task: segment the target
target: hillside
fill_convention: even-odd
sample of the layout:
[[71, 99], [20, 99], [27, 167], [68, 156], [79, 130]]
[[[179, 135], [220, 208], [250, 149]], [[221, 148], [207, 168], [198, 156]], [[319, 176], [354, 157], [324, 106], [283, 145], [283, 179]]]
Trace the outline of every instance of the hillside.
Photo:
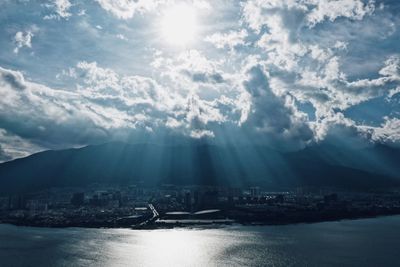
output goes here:
[[285, 187], [306, 186], [332, 186], [358, 190], [371, 188], [400, 185], [400, 177], [397, 176], [400, 163], [399, 151], [391, 148], [375, 147], [357, 151], [343, 150], [332, 147], [314, 147], [295, 152], [284, 153], [264, 147], [220, 147], [208, 145], [182, 146], [164, 146], [148, 144], [135, 145], [120, 143], [109, 143], [104, 145], [88, 146], [83, 148], [41, 152], [28, 157], [0, 164], [0, 193], [23, 192], [59, 186], [83, 186], [95, 183], [122, 184], [142, 183], [150, 186], [165, 183], [171, 183], [185, 185], [197, 184], [206, 185], [226, 185], [239, 186], [260, 185], [273, 189]]

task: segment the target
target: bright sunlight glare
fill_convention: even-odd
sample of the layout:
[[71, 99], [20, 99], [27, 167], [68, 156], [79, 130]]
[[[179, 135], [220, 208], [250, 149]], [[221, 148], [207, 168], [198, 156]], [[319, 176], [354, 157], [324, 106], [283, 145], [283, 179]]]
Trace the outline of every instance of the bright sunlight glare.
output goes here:
[[184, 4], [180, 4], [172, 7], [166, 10], [164, 14], [163, 18], [161, 22], [161, 28], [164, 39], [169, 43], [173, 45], [186, 45], [194, 40], [197, 29], [197, 23], [196, 12], [194, 8], [188, 5]]

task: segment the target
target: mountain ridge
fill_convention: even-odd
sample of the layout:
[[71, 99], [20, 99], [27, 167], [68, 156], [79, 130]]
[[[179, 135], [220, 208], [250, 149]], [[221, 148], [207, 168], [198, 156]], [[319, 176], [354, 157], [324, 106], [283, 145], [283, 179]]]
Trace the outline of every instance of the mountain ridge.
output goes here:
[[316, 146], [293, 152], [282, 152], [261, 146], [221, 146], [202, 144], [191, 146], [185, 145], [127, 144], [120, 142], [109, 143], [62, 150], [50, 150], [41, 152], [22, 158], [0, 164], [0, 193], [26, 192], [54, 187], [73, 186], [86, 186], [92, 183], [121, 184], [140, 183], [150, 186], [166, 183], [185, 185], [195, 184], [208, 185], [248, 186], [257, 185], [273, 189], [286, 187], [309, 186], [332, 186], [358, 190], [363, 189], [400, 185], [400, 161], [400, 150], [390, 148], [388, 153], [384, 148], [370, 148], [357, 150], [333, 148], [328, 146]]

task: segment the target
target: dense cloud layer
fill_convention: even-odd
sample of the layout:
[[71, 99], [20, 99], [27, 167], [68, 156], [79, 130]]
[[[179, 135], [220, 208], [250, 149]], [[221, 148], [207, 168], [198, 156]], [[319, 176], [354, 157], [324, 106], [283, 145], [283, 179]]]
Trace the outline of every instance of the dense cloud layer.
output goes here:
[[0, 58], [0, 161], [21, 157], [42, 149], [67, 147], [119, 140], [131, 142], [162, 142], [173, 139], [199, 139], [209, 142], [247, 143], [254, 142], [289, 150], [298, 149], [317, 142], [347, 140], [351, 143], [385, 143], [397, 146], [400, 142], [400, 51], [399, 46], [400, 4], [395, 1], [344, 0], [337, 1], [295, 0], [203, 1], [185, 1], [197, 10], [199, 27], [195, 41], [183, 47], [171, 47], [161, 36], [159, 26], [164, 10], [174, 5], [175, 0], [139, 1], [124, 0], [118, 1], [99, 0], [88, 3], [70, 0], [49, 0], [43, 6], [31, 1], [17, 2], [7, 1], [1, 4], [0, 19], [1, 23]]

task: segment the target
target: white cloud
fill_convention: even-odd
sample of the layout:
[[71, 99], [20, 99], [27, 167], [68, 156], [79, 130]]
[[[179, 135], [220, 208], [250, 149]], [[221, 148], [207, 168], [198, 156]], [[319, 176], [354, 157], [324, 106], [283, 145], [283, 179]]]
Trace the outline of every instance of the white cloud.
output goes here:
[[354, 87], [381, 87], [381, 88], [385, 85], [389, 83], [396, 82], [400, 82], [400, 56], [398, 55], [391, 55], [386, 61], [385, 59], [384, 65], [379, 71], [380, 77], [373, 79], [363, 79], [352, 82], [349, 83], [349, 86]]
[[374, 1], [371, 0], [365, 3], [361, 0], [310, 0], [305, 2], [311, 5], [310, 12], [307, 16], [307, 21], [309, 26], [312, 27], [321, 22], [327, 19], [332, 22], [336, 20], [337, 18], [342, 17], [348, 18], [354, 20], [360, 20], [364, 18], [364, 16], [372, 14], [375, 10], [375, 6]]
[[385, 61], [385, 66], [379, 72], [379, 74], [386, 77], [391, 81], [400, 81], [400, 55], [394, 55], [390, 57]]
[[126, 40], [124, 41], [128, 40], [123, 34], [117, 34], [116, 37], [121, 40]]
[[[59, 61], [38, 49], [29, 60], [50, 59], [43, 64], [58, 70], [43, 76], [41, 69], [33, 70], [27, 59], [20, 55], [14, 65], [19, 67], [36, 81], [49, 81], [58, 73], [57, 80], [48, 82], [51, 87], [32, 81], [20, 72], [0, 68], [0, 118], [8, 134], [18, 137], [42, 148], [62, 143], [68, 145], [85, 144], [94, 140], [112, 140], [140, 133], [155, 135], [163, 131], [195, 138], [221, 138], [221, 129], [229, 129], [229, 135], [249, 134], [249, 139], [276, 145], [299, 148], [312, 142], [321, 141], [332, 133], [342, 133], [347, 136], [369, 136], [378, 142], [397, 142], [395, 111], [391, 111], [384, 124], [375, 128], [354, 121], [346, 116], [348, 109], [375, 98], [397, 101], [400, 83], [399, 58], [396, 29], [400, 22], [398, 15], [386, 8], [375, 8], [374, 2], [366, 0], [275, 0], [219, 1], [186, 0], [197, 8], [209, 9], [205, 12], [199, 11], [199, 31], [210, 45], [195, 42], [183, 48], [164, 47], [149, 22], [162, 11], [165, 5], [175, 4], [176, 0], [96, 0], [94, 11], [91, 4], [54, 0], [47, 6], [53, 10], [52, 18], [67, 18], [81, 10], [87, 10], [87, 16], [75, 17], [64, 24], [58, 23], [61, 34], [68, 33], [64, 28], [78, 25], [78, 35], [64, 36], [79, 39], [77, 50], [68, 50], [68, 44], [60, 43], [64, 37], [47, 40], [46, 34], [56, 32], [44, 27], [40, 39], [32, 28], [21, 30], [14, 37], [16, 54], [26, 48], [43, 44], [59, 54], [67, 55], [66, 60]], [[112, 15], [105, 21], [94, 16], [100, 7]], [[2, 154], [11, 152], [9, 147], [1, 146]], [[93, 44], [80, 50], [79, 44]], [[117, 19], [133, 19], [129, 23]], [[92, 34], [81, 36], [83, 30]], [[41, 20], [45, 27], [50, 22]]]
[[191, 137], [194, 138], [199, 139], [207, 137], [215, 137], [215, 136], [213, 132], [208, 130], [201, 130], [195, 129], [197, 130], [192, 130], [190, 134]]
[[388, 94], [387, 99], [389, 100], [394, 96], [400, 93], [400, 86], [399, 86], [395, 88], [390, 90]]
[[248, 35], [247, 31], [245, 29], [241, 29], [243, 30], [237, 31], [233, 30], [226, 33], [216, 33], [206, 37], [205, 40], [206, 41], [211, 43], [216, 47], [220, 49], [225, 48], [233, 49], [238, 46], [243, 45], [245, 45], [245, 40]]
[[160, 79], [174, 92], [182, 98], [184, 103], [184, 115], [180, 118], [188, 123], [191, 127], [212, 130], [212, 124], [217, 124], [229, 122], [236, 124], [240, 124], [246, 117], [246, 113], [250, 104], [245, 98], [246, 92], [241, 87], [237, 74], [228, 73], [222, 70], [221, 62], [214, 60], [208, 58], [197, 50], [191, 50], [180, 53], [174, 58], [167, 57], [162, 53], [156, 53], [153, 65], [161, 75]]
[[0, 88], [12, 87], [13, 89], [20, 90], [24, 90], [26, 87], [26, 85], [24, 77], [22, 73], [17, 71], [9, 70], [0, 67]]
[[41, 146], [46, 143], [53, 144], [57, 144], [58, 142], [71, 144], [72, 141], [67, 138], [63, 141], [59, 140], [65, 134], [72, 133], [76, 136], [80, 135], [79, 131], [85, 132], [87, 128], [83, 127], [85, 125], [93, 125], [88, 117], [83, 115], [82, 101], [77, 94], [60, 90], [55, 90], [39, 84], [30, 82], [25, 80], [20, 72], [0, 68], [0, 88], [1, 94], [5, 96], [0, 101], [0, 115], [2, 123], [2, 128], [11, 134], [15, 135]]
[[54, 10], [55, 14], [46, 15], [44, 18], [45, 19], [61, 19], [59, 18], [67, 19], [72, 15], [69, 11], [72, 6], [70, 0], [52, 0], [52, 2], [51, 4], [47, 4], [47, 8], [48, 7]]
[[137, 13], [141, 14], [150, 11], [154, 10], [161, 4], [167, 2], [164, 0], [96, 0], [100, 5], [103, 9], [109, 12], [115, 16], [120, 19], [129, 19], [133, 17]]
[[[351, 64], [351, 57], [347, 60], [347, 54], [351, 52], [349, 46], [357, 47], [364, 42], [364, 38], [382, 38], [381, 34], [376, 31], [369, 32], [369, 28], [376, 26], [377, 17], [352, 27], [360, 31], [360, 38], [350, 36], [346, 27], [346, 20], [336, 21], [341, 17], [353, 21], [361, 21], [375, 11], [375, 6], [373, 1], [366, 2], [357, 0], [321, 1], [271, 1], [254, 0], [245, 2], [242, 6], [243, 13], [242, 17], [243, 23], [256, 34], [248, 38], [255, 38], [255, 45], [263, 50], [261, 54], [256, 50], [254, 54], [247, 57], [256, 61], [249, 66], [259, 64], [266, 74], [263, 90], [249, 91], [252, 95], [252, 106], [261, 110], [267, 106], [274, 106], [268, 100], [263, 98], [255, 99], [254, 93], [261, 92], [267, 88], [278, 98], [289, 96], [301, 103], [311, 103], [315, 111], [315, 122], [308, 122], [314, 133], [314, 140], [323, 140], [332, 131], [346, 132], [356, 135], [371, 135], [366, 126], [357, 124], [350, 119], [345, 117], [342, 112], [349, 108], [371, 99], [395, 93], [395, 89], [389, 90], [399, 85], [399, 61], [396, 55], [388, 57], [374, 79], [361, 79], [353, 78], [351, 82], [343, 69], [344, 63]], [[260, 129], [271, 130], [267, 125], [273, 125], [267, 115], [259, 115], [259, 120], [253, 121]], [[289, 113], [292, 118], [297, 116], [303, 118], [297, 107], [297, 102], [292, 102], [293, 109]], [[313, 26], [329, 21], [330, 26], [322, 31]], [[384, 25], [394, 25], [391, 21], [385, 19]], [[378, 127], [379, 131], [387, 132], [386, 127]], [[250, 111], [249, 122], [252, 115]], [[307, 123], [307, 118], [302, 120]]]
[[[162, 86], [153, 80], [149, 78], [138, 76], [122, 76], [109, 69], [98, 67], [96, 63], [81, 62], [77, 64], [76, 71], [79, 77], [82, 77], [84, 85], [80, 86], [79, 91], [84, 97], [92, 102], [101, 105], [102, 108], [107, 107], [113, 107], [119, 112], [136, 115], [125, 119], [130, 122], [125, 126], [134, 128], [138, 125], [144, 125], [149, 129], [155, 130], [165, 127], [175, 132], [198, 138], [214, 136], [212, 128], [210, 128], [210, 124], [227, 122], [228, 118], [222, 112], [221, 108], [224, 104], [229, 110], [233, 109], [234, 103], [227, 103], [220, 99], [216, 99], [211, 101], [202, 99], [193, 91], [178, 91], [172, 87], [166, 85]], [[191, 67], [200, 71], [209, 71], [213, 65], [198, 54], [194, 53], [187, 62], [184, 56], [178, 58], [185, 67]], [[187, 75], [182, 69], [174, 70], [169, 65], [171, 75], [182, 81]], [[188, 84], [194, 84], [199, 81], [191, 78], [185, 82]], [[119, 116], [121, 119], [125, 116]], [[178, 80], [177, 83], [181, 84]]]
[[379, 127], [372, 128], [373, 130], [373, 134], [372, 138], [376, 141], [384, 143], [397, 144], [397, 146], [400, 139], [400, 119], [398, 118], [390, 118], [386, 117], [383, 119], [385, 119], [384, 123]]
[[14, 39], [14, 41], [16, 45], [15, 49], [12, 51], [17, 54], [21, 48], [26, 47], [31, 48], [32, 46], [32, 38], [34, 37], [34, 33], [31, 31], [21, 32], [23, 31], [19, 31], [15, 34]]
[[44, 150], [44, 148], [34, 144], [20, 137], [7, 132], [6, 130], [0, 128], [0, 163], [6, 161], [18, 158], [29, 156], [31, 154]]
[[302, 12], [304, 12], [308, 10], [307, 6], [302, 1], [294, 0], [249, 0], [242, 4], [242, 12], [243, 20], [250, 28], [260, 34], [261, 29], [266, 23], [269, 20], [269, 24], [272, 21], [268, 18], [272, 15], [275, 14], [277, 10], [290, 9], [296, 10]]
[[173, 82], [176, 87], [186, 91], [190, 89], [190, 91], [196, 91], [197, 85], [191, 83], [206, 83], [223, 84], [225, 81], [224, 74], [221, 68], [221, 63], [217, 61], [208, 59], [206, 56], [197, 50], [192, 49], [178, 54], [175, 58], [166, 57], [162, 54], [156, 54], [152, 64], [153, 67], [159, 70], [162, 74], [162, 76]]
[[[156, 124], [155, 113], [149, 115], [151, 106], [147, 103], [140, 103], [139, 97], [133, 97], [134, 103], [130, 103], [128, 96], [120, 95], [102, 94], [95, 89], [102, 90], [106, 87], [95, 84], [93, 79], [85, 78], [93, 88], [73, 92], [55, 89], [25, 80], [20, 72], [0, 68], [0, 93], [5, 96], [0, 101], [0, 117], [3, 129], [32, 143], [42, 147], [72, 146], [85, 144], [90, 140], [111, 140], [117, 135], [126, 135], [130, 129], [143, 129], [150, 124]], [[104, 82], [109, 86], [117, 86], [122, 84], [107, 83], [104, 77], [99, 83]], [[102, 77], [101, 69], [96, 75], [92, 69], [91, 76]], [[84, 66], [94, 68], [95, 64], [81, 64]], [[140, 90], [149, 89], [144, 87], [142, 82]], [[127, 92], [135, 88], [127, 88]], [[147, 90], [146, 96], [151, 95]], [[109, 72], [103, 70], [103, 74]], [[162, 116], [161, 111], [158, 116]], [[117, 87], [115, 91], [119, 92]]]
[[[99, 3], [102, 8], [116, 17], [120, 19], [129, 19], [133, 17], [137, 14], [143, 14], [157, 10], [161, 5], [166, 4], [173, 4], [181, 2], [176, 0], [94, 0]], [[197, 9], [211, 9], [211, 6], [209, 2], [205, 0], [188, 0], [187, 2]]]
[[361, 0], [282, 0], [252, 0], [244, 2], [243, 6], [243, 19], [249, 26], [249, 27], [257, 32], [260, 32], [262, 27], [265, 23], [270, 15], [276, 13], [277, 10], [291, 10], [300, 13], [305, 14], [304, 23], [311, 27], [326, 20], [333, 22], [338, 18], [342, 17], [354, 20], [362, 20], [365, 16], [370, 15], [375, 11], [375, 4], [373, 0], [369, 0], [366, 4]]

